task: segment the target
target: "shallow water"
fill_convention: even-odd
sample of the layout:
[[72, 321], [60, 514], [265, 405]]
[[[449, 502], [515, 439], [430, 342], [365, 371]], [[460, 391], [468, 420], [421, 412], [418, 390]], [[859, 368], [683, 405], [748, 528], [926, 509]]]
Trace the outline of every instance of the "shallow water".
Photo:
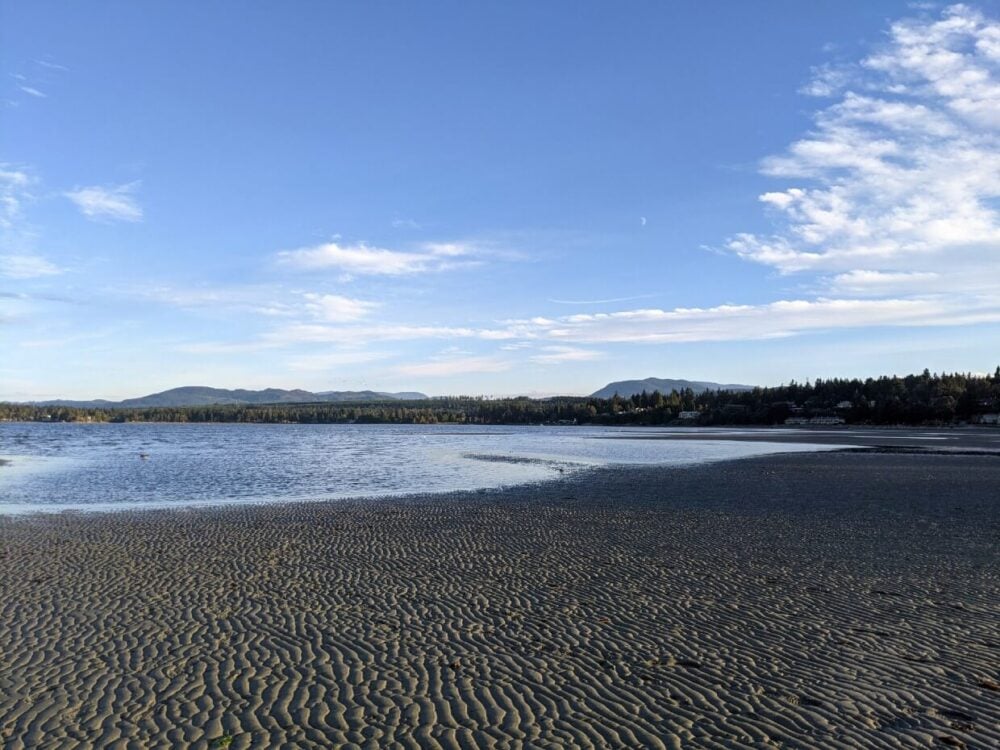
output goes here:
[[830, 449], [826, 446], [716, 440], [643, 440], [656, 431], [590, 427], [483, 427], [395, 425], [128, 424], [67, 424], [3, 423], [0, 428], [0, 472], [0, 513], [72, 510], [96, 510], [293, 501], [482, 489], [551, 479], [588, 466], [615, 464], [689, 464], [774, 453]]

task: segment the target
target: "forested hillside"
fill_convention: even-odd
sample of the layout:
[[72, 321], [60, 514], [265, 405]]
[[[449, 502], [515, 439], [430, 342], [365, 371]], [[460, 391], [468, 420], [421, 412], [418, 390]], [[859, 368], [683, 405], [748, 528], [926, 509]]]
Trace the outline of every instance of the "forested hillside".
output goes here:
[[1000, 412], [1000, 367], [990, 376], [924, 373], [902, 377], [822, 380], [735, 392], [719, 390], [696, 393], [690, 389], [665, 393], [652, 391], [625, 398], [560, 397], [551, 399], [450, 397], [411, 401], [401, 400], [349, 403], [238, 404], [185, 407], [125, 408], [83, 408], [0, 403], [0, 421], [172, 422], [351, 423], [421, 423], [516, 424], [561, 423], [632, 425], [659, 425], [681, 423], [707, 425], [775, 425], [792, 418], [837, 417], [854, 424], [911, 425], [977, 421], [984, 415]]

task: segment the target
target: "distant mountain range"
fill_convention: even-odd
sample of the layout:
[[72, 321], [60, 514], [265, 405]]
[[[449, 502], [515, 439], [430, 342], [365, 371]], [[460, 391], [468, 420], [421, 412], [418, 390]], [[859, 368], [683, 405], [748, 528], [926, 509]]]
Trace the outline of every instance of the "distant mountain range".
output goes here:
[[752, 390], [755, 386], [736, 384], [723, 384], [705, 381], [692, 381], [681, 379], [662, 379], [650, 377], [642, 380], [630, 380], [613, 382], [593, 393], [591, 397], [606, 399], [612, 398], [616, 393], [621, 397], [626, 398], [644, 392], [651, 393], [658, 391], [664, 394], [668, 394], [673, 390], [681, 391], [685, 388], [689, 388], [696, 393], [713, 390], [745, 391]]
[[[313, 392], [299, 389], [288, 390], [273, 388], [260, 390], [224, 389], [196, 386], [175, 388], [141, 397], [115, 401], [101, 399], [89, 400], [70, 400], [62, 399], [33, 402], [37, 406], [63, 406], [81, 408], [120, 408], [183, 407], [217, 405], [346, 402], [370, 402], [394, 400], [422, 400], [430, 397], [420, 392], [336, 391]], [[596, 398], [610, 399], [616, 394], [625, 398], [644, 392], [659, 391], [664, 394], [689, 388], [697, 393], [709, 390], [723, 390], [742, 391], [751, 390], [754, 386], [678, 379], [647, 378], [643, 380], [614, 381], [590, 395]]]
[[298, 389], [290, 390], [270, 388], [258, 391], [241, 389], [233, 390], [194, 386], [186, 386], [136, 398], [114, 401], [100, 399], [88, 401], [53, 400], [34, 403], [45, 406], [65, 406], [81, 408], [121, 408], [176, 407], [235, 404], [278, 404], [316, 402], [364, 402], [394, 400], [417, 400], [429, 398], [425, 394], [417, 392], [405, 392], [393, 393], [369, 391], [329, 391], [316, 393]]

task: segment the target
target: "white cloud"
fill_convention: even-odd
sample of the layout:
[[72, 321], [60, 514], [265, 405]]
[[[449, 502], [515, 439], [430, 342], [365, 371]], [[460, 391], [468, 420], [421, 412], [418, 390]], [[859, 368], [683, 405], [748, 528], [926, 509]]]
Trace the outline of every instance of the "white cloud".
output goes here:
[[0, 255], [0, 275], [15, 279], [29, 279], [60, 274], [64, 270], [37, 255], [15, 254]]
[[479, 356], [477, 357], [451, 357], [420, 363], [404, 365], [396, 369], [398, 373], [405, 376], [426, 377], [443, 377], [481, 373], [495, 373], [509, 370], [513, 365], [510, 361], [493, 356]]
[[320, 270], [331, 269], [354, 275], [383, 275], [396, 276], [446, 270], [472, 264], [470, 257], [475, 249], [463, 243], [425, 243], [419, 251], [405, 252], [371, 246], [365, 243], [348, 244], [332, 241], [317, 246], [279, 252], [277, 256], [278, 263], [299, 270]]
[[416, 221], [412, 219], [402, 218], [396, 218], [390, 223], [394, 228], [417, 229], [421, 229], [421, 225]]
[[113, 329], [108, 328], [102, 330], [90, 331], [64, 336], [49, 336], [45, 338], [22, 340], [17, 343], [20, 348], [36, 349], [65, 348], [71, 345], [83, 342], [90, 342], [108, 338], [117, 332]]
[[838, 283], [860, 289], [859, 298], [790, 299], [755, 305], [729, 304], [703, 308], [644, 309], [503, 321], [492, 327], [478, 328], [384, 323], [363, 325], [330, 325], [299, 323], [265, 333], [261, 341], [273, 347], [313, 344], [357, 346], [378, 341], [471, 340], [502, 342], [501, 350], [511, 352], [523, 351], [526, 359], [539, 364], [594, 360], [604, 355], [579, 345], [622, 343], [657, 344], [766, 339], [837, 330], [865, 328], [874, 326], [907, 327], [952, 326], [1000, 321], [1000, 297], [990, 293], [962, 296], [926, 294], [903, 298], [876, 298], [879, 286], [910, 283], [916, 286], [933, 282], [933, 278], [916, 275], [904, 279], [857, 274], [843, 276]]
[[365, 364], [384, 360], [391, 356], [389, 353], [375, 351], [341, 350], [343, 351], [326, 352], [293, 357], [288, 360], [288, 368], [299, 371], [325, 371], [351, 365]]
[[463, 339], [501, 340], [517, 338], [518, 333], [512, 329], [484, 329], [428, 325], [386, 324], [362, 325], [347, 325], [339, 326], [302, 323], [284, 327], [266, 334], [266, 338], [272, 341], [292, 343], [361, 343], [371, 341], [394, 341], [436, 339]]
[[376, 303], [337, 295], [308, 293], [304, 295], [307, 301], [306, 307], [316, 318], [330, 322], [342, 322], [358, 320], [366, 316], [380, 305]]
[[166, 285], [142, 287], [131, 290], [131, 294], [160, 303], [187, 310], [228, 311], [249, 312], [271, 317], [291, 317], [301, 312], [301, 305], [279, 300], [283, 293], [281, 289], [267, 285], [207, 286], [191, 286], [175, 287]]
[[650, 298], [656, 296], [652, 294], [641, 294], [631, 296], [600, 299], [577, 300], [557, 299], [550, 298], [547, 301], [551, 303], [566, 305], [597, 305], [624, 302]]
[[475, 252], [475, 248], [466, 243], [456, 242], [427, 242], [422, 247], [426, 252], [435, 257], [452, 257], [469, 256]]
[[0, 165], [0, 184], [15, 186], [26, 186], [30, 181], [29, 176], [24, 172], [14, 169], [10, 169], [9, 165]]
[[[777, 231], [771, 235], [743, 234], [730, 238], [728, 248], [741, 257], [773, 267], [782, 273], [834, 274], [826, 284], [843, 293], [902, 295], [929, 288], [931, 280], [954, 293], [982, 291], [984, 275], [996, 279], [1000, 260], [1000, 23], [966, 6], [955, 5], [936, 18], [908, 19], [892, 24], [886, 45], [854, 67], [819, 69], [814, 82], [824, 95], [838, 94], [838, 100], [816, 114], [813, 132], [792, 144], [784, 154], [764, 160], [763, 171], [770, 176], [799, 182], [787, 189], [765, 192], [759, 199], [775, 212]], [[1000, 293], [1000, 278], [991, 287]]]
[[0, 164], [0, 276], [13, 279], [28, 279], [56, 275], [65, 271], [36, 252], [29, 250], [37, 235], [24, 219], [24, 205], [34, 200], [30, 187], [37, 181], [29, 173], [6, 164]]
[[63, 65], [48, 60], [40, 59], [35, 59], [34, 61], [37, 65], [50, 70], [65, 72], [69, 70], [69, 68]]
[[591, 361], [603, 358], [603, 353], [597, 351], [564, 345], [542, 346], [539, 354], [532, 355], [529, 359], [534, 363], [546, 365], [555, 365], [570, 362]]
[[134, 194], [139, 186], [138, 181], [116, 186], [93, 186], [78, 188], [65, 194], [76, 205], [83, 215], [92, 220], [100, 220], [138, 222], [143, 219], [143, 211], [134, 198]]
[[831, 281], [831, 288], [838, 293], [856, 295], [877, 295], [904, 290], [919, 292], [933, 291], [939, 283], [941, 275], [931, 272], [887, 272], [863, 270], [856, 270], [836, 275]]
[[18, 88], [25, 93], [26, 93], [33, 97], [38, 98], [47, 98], [47, 95], [43, 92], [31, 86], [23, 85], [19, 85]]
[[301, 320], [313, 319], [327, 323], [350, 323], [366, 317], [379, 307], [379, 303], [339, 295], [287, 290], [278, 285], [260, 284], [224, 286], [187, 286], [177, 287], [166, 285], [136, 288], [130, 293], [146, 299], [191, 311], [252, 313], [270, 318], [295, 318]]
[[607, 313], [572, 315], [542, 322], [538, 319], [523, 321], [507, 330], [517, 330], [520, 336], [562, 343], [566, 345], [584, 343], [645, 343], [652, 344], [765, 339], [840, 329], [862, 328], [880, 325], [897, 327], [959, 325], [1000, 321], [1000, 298], [992, 295], [957, 300], [949, 297], [931, 296], [897, 299], [843, 299], [785, 300], [759, 305], [723, 305], [707, 308], [641, 309]]
[[251, 353], [282, 348], [283, 344], [279, 342], [260, 339], [261, 340], [231, 342], [205, 341], [179, 344], [173, 347], [174, 351], [190, 354], [207, 355], [222, 355]]
[[813, 68], [811, 80], [800, 89], [800, 93], [817, 97], [830, 97], [839, 93], [850, 79], [847, 70], [827, 64]]
[[24, 201], [30, 198], [29, 189], [32, 179], [26, 172], [11, 168], [5, 164], [0, 164], [0, 229], [10, 230], [21, 217]]

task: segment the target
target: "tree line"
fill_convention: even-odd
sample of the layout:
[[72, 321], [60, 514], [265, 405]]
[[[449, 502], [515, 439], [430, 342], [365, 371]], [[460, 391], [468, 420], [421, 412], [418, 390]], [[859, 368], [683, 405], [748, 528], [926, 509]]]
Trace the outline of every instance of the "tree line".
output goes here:
[[446, 397], [415, 401], [192, 406], [188, 407], [95, 408], [7, 403], [0, 403], [0, 421], [101, 422], [191, 422], [411, 424], [541, 424], [664, 425], [680, 423], [706, 425], [774, 425], [799, 418], [836, 417], [849, 424], [918, 425], [977, 421], [982, 415], [1000, 413], [1000, 365], [992, 375], [929, 373], [861, 379], [829, 379], [742, 391], [672, 391], [668, 394], [656, 391], [607, 399], [581, 397], [525, 398]]

